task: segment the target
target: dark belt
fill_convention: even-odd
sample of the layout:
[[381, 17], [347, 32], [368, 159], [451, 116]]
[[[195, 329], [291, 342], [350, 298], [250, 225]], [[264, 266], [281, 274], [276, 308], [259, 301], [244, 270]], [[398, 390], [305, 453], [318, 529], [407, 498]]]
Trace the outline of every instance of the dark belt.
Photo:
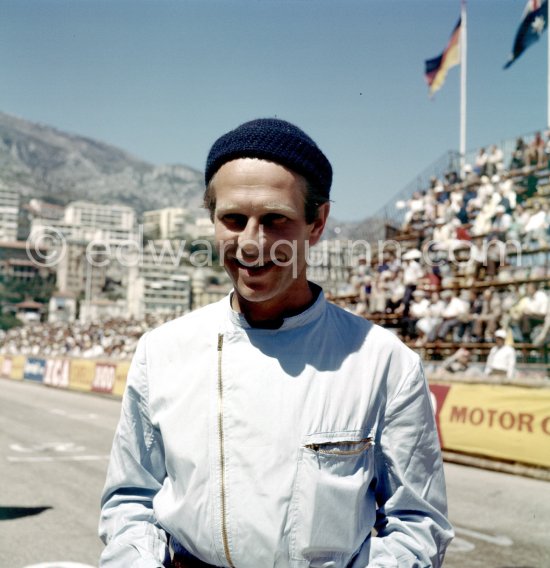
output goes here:
[[189, 555], [174, 554], [174, 556], [171, 564], [172, 568], [202, 568], [209, 567], [213, 566], [202, 561], [196, 558]]

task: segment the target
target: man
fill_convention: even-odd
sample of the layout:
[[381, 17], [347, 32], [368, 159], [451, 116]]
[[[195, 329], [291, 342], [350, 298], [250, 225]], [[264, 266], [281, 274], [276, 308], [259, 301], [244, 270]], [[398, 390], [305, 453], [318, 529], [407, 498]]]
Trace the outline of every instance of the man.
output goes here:
[[523, 341], [526, 342], [532, 341], [532, 333], [537, 326], [545, 323], [544, 322], [548, 311], [549, 299], [547, 294], [543, 289], [539, 289], [535, 283], [529, 282], [526, 287], [526, 294], [521, 317], [519, 324]]
[[443, 320], [437, 332], [437, 338], [442, 341], [445, 341], [449, 333], [454, 333], [455, 328], [458, 328], [469, 313], [469, 305], [467, 302], [469, 294], [465, 289], [460, 293], [457, 291], [452, 292], [450, 300], [444, 309], [442, 315]]
[[460, 347], [454, 354], [450, 356], [443, 362], [442, 367], [443, 370], [450, 373], [463, 373], [467, 371], [471, 361], [471, 354], [469, 350], [465, 348]]
[[157, 328], [141, 338], [131, 367], [102, 500], [100, 533], [107, 546], [100, 561], [103, 567], [169, 567], [172, 547], [175, 566], [295, 567], [440, 566], [453, 530], [448, 522], [442, 464], [429, 395], [419, 359], [389, 332], [326, 302], [321, 289], [306, 280], [306, 249], [319, 241], [328, 216], [332, 167], [317, 145], [297, 127], [279, 119], [261, 119], [248, 122], [221, 137], [212, 147], [207, 160], [205, 201], [212, 214], [221, 259], [235, 287], [229, 297]]
[[495, 332], [495, 341], [496, 345], [490, 350], [486, 364], [485, 371], [485, 375], [500, 377], [505, 377], [509, 379], [513, 378], [515, 373], [516, 357], [515, 349], [510, 345], [505, 345], [507, 333], [504, 329], [500, 329]]

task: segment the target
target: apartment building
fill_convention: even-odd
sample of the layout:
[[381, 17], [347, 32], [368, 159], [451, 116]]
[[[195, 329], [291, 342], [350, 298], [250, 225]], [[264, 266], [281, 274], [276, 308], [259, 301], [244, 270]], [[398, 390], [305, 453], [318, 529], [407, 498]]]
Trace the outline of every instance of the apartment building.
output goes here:
[[4, 184], [0, 182], [0, 242], [12, 242], [17, 240], [17, 232], [19, 208], [19, 194], [16, 190], [9, 188]]
[[146, 211], [143, 216], [143, 228], [145, 237], [153, 240], [180, 239], [184, 237], [186, 225], [191, 221], [191, 216], [187, 209], [171, 207], [156, 210]]
[[67, 241], [88, 242], [99, 242], [111, 244], [121, 244], [131, 241], [136, 241], [138, 237], [137, 229], [136, 214], [132, 207], [116, 204], [110, 204], [106, 205], [83, 201], [71, 202], [65, 209], [63, 216], [57, 219], [52, 216], [37, 216], [32, 218], [30, 240], [40, 239], [44, 234], [55, 232]]
[[189, 255], [179, 240], [150, 240], [142, 248], [139, 255], [129, 268], [127, 299], [129, 316], [139, 319], [151, 314], [158, 314], [172, 317], [176, 317], [185, 313], [191, 309], [191, 289], [190, 276], [192, 269], [186, 261]]

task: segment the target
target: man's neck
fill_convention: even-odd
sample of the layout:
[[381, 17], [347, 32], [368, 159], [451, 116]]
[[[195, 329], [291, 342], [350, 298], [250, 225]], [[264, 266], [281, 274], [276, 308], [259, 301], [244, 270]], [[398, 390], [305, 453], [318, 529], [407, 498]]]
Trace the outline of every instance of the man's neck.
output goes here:
[[281, 327], [285, 319], [302, 313], [311, 307], [317, 299], [321, 291], [320, 287], [314, 284], [308, 282], [308, 295], [304, 297], [304, 301], [296, 305], [292, 305], [281, 308], [280, 304], [273, 306], [267, 306], [263, 303], [250, 302], [240, 296], [234, 291], [231, 296], [231, 306], [235, 312], [241, 312], [251, 327], [267, 329], [277, 329]]

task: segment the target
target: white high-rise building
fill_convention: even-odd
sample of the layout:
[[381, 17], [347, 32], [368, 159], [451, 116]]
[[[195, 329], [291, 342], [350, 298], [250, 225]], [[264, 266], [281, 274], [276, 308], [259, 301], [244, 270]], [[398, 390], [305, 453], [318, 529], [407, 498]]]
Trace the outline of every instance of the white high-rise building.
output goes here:
[[54, 230], [64, 237], [67, 241], [94, 242], [114, 245], [137, 241], [138, 237], [135, 211], [129, 206], [114, 204], [105, 205], [82, 201], [77, 201], [69, 204], [65, 209], [63, 218], [58, 220], [50, 218], [40, 217], [34, 218], [31, 223], [31, 239], [39, 239], [42, 235], [50, 233]]
[[184, 208], [170, 207], [172, 208], [166, 208], [144, 212], [143, 221], [144, 219], [144, 232], [145, 236], [154, 239], [175, 239], [182, 238], [185, 233], [186, 226], [190, 221], [191, 218], [189, 212]]
[[182, 315], [191, 309], [191, 280], [189, 274], [193, 269], [185, 261], [190, 257], [180, 240], [157, 240], [148, 242], [141, 250], [139, 256], [135, 258], [135, 262], [130, 262], [127, 295], [129, 315], [138, 319], [150, 314], [159, 314], [171, 317]]
[[12, 242], [17, 240], [17, 224], [19, 209], [19, 195], [17, 191], [9, 188], [0, 182], [0, 241], [8, 241]]

